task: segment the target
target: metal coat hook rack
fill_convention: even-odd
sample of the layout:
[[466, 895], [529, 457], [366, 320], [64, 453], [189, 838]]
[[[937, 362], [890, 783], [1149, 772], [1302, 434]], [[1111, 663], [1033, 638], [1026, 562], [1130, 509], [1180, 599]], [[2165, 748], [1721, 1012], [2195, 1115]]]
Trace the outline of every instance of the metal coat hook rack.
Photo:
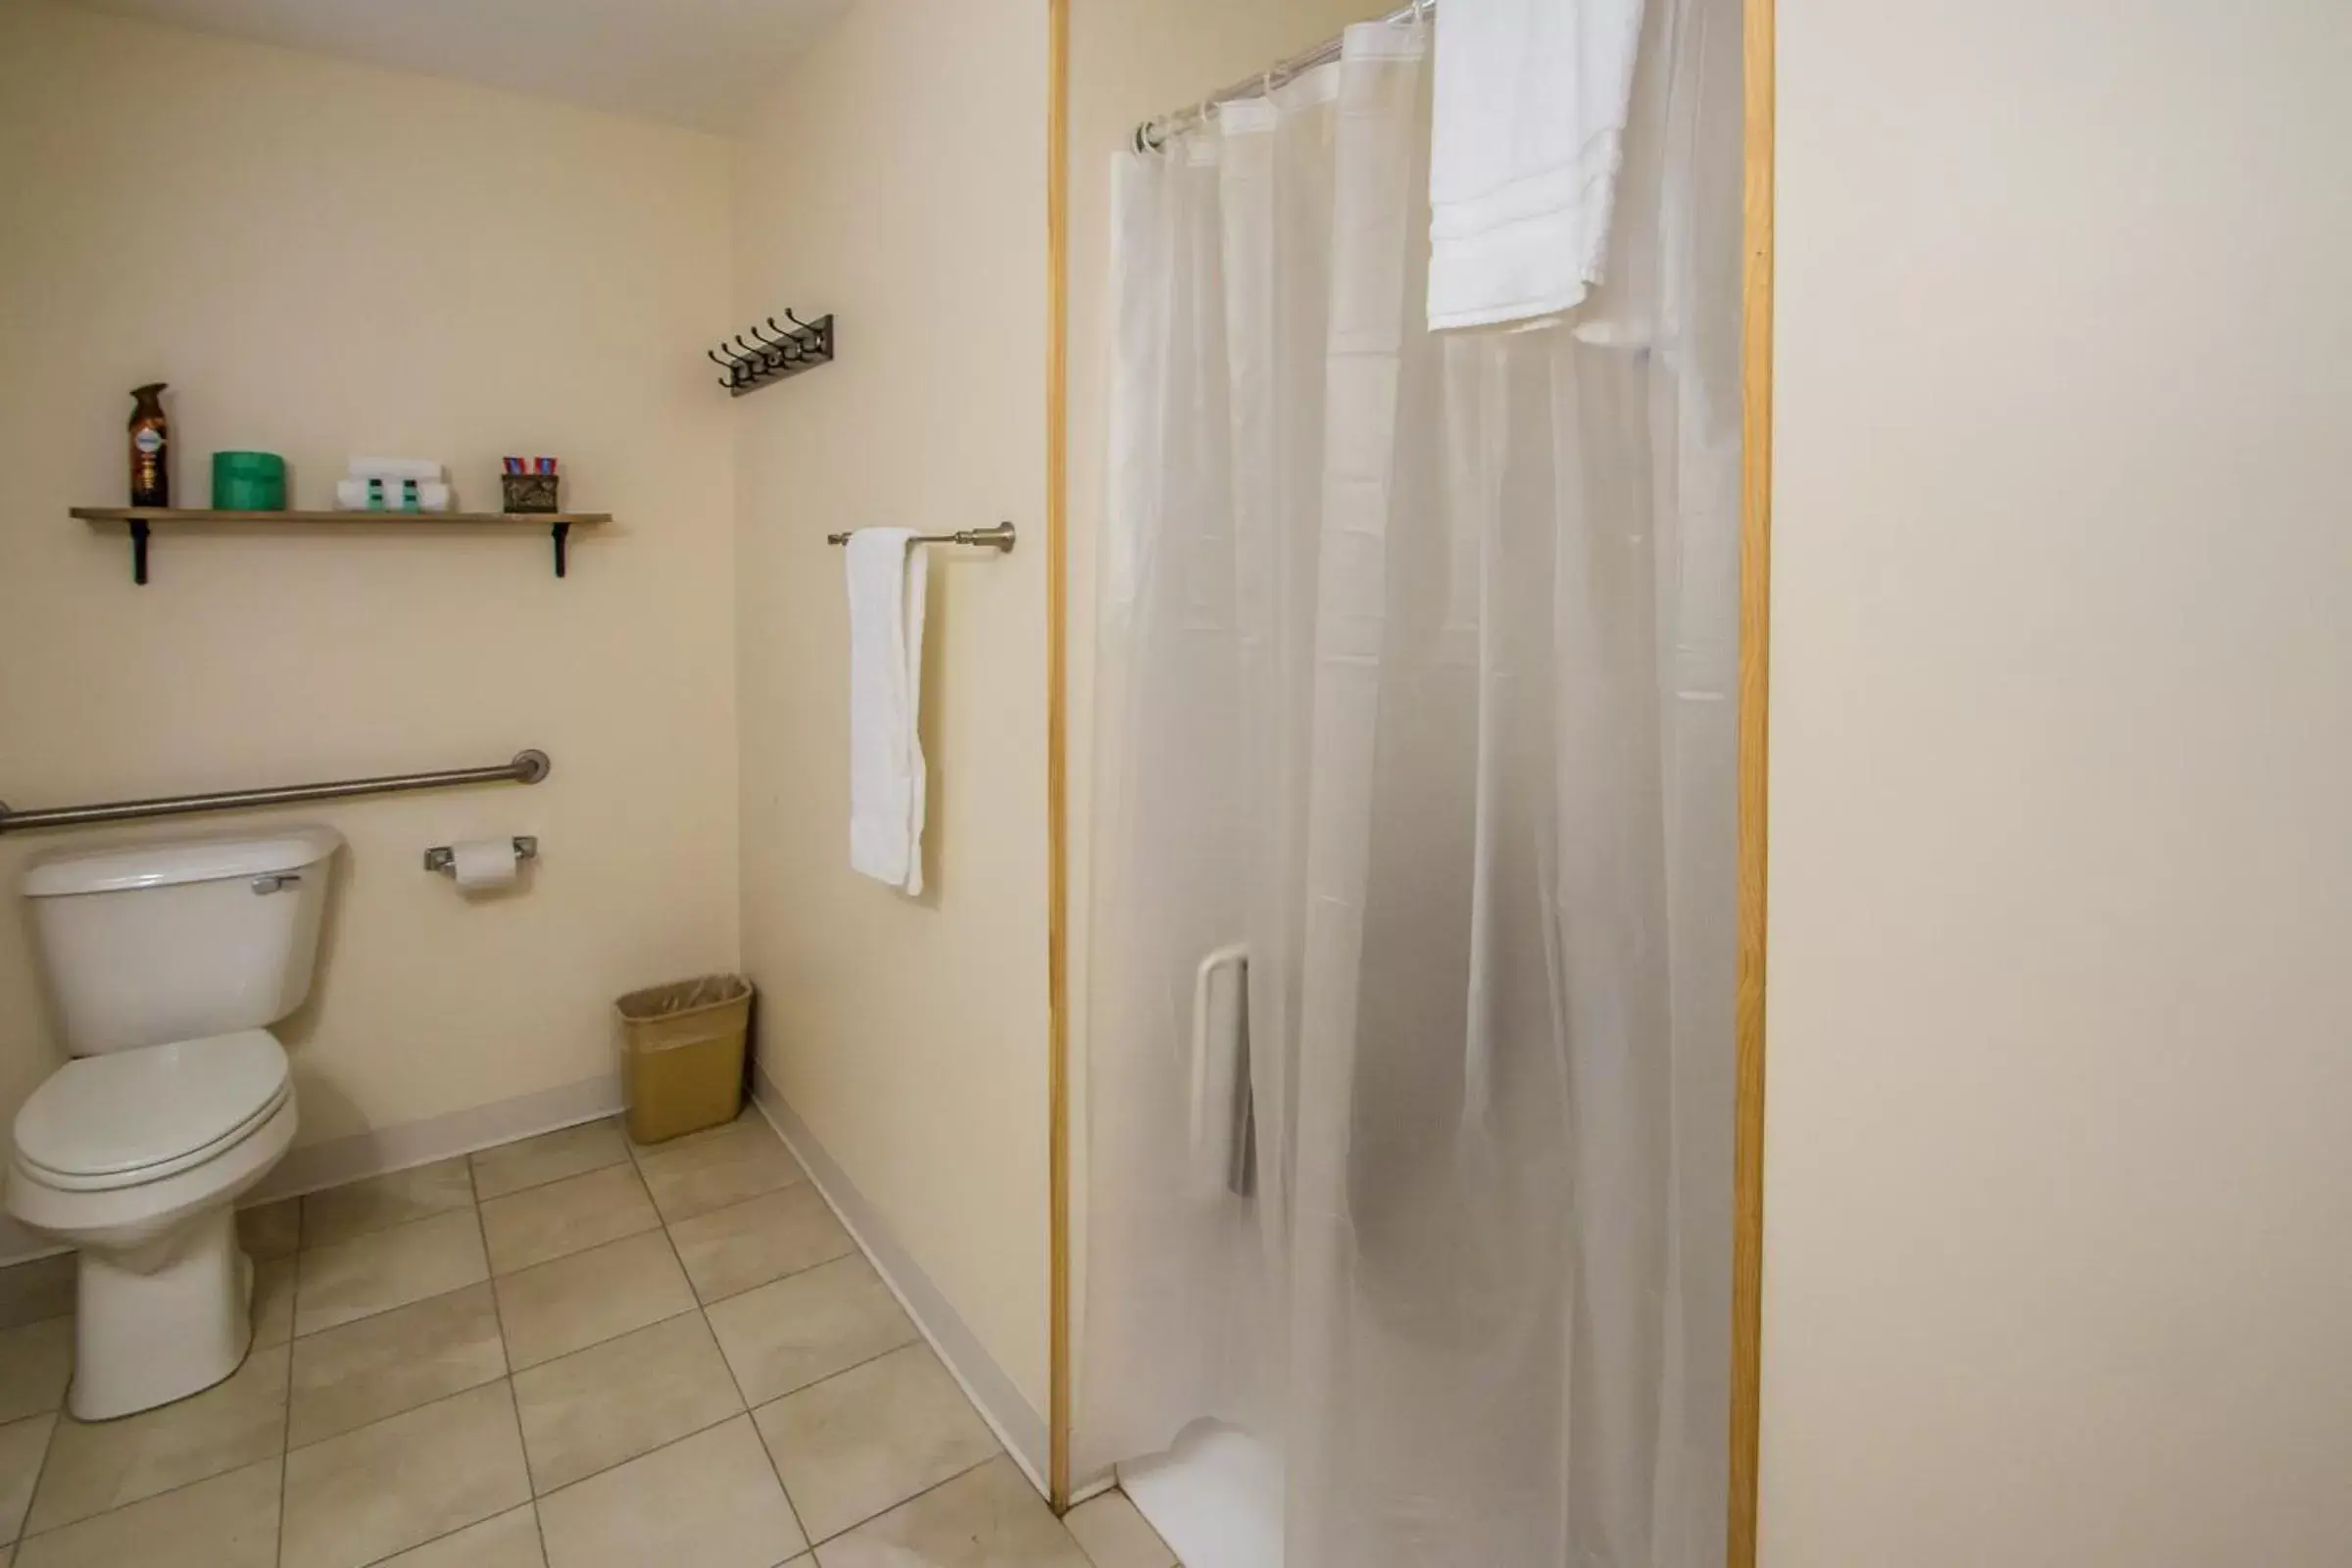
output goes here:
[[718, 383], [736, 397], [833, 361], [836, 343], [833, 315], [822, 315], [812, 321], [803, 320], [790, 308], [785, 309], [786, 323], [778, 323], [772, 315], [765, 318], [765, 331], [757, 323], [749, 329], [749, 340], [741, 333], [706, 352], [706, 357], [728, 372]]

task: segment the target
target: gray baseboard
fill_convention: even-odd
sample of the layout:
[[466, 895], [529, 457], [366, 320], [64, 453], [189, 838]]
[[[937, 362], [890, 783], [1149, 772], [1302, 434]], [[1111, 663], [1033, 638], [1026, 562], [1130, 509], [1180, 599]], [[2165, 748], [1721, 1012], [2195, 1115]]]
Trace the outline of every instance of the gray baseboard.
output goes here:
[[[609, 1074], [501, 1102], [467, 1108], [435, 1117], [293, 1148], [259, 1185], [240, 1198], [239, 1207], [247, 1207], [425, 1164], [616, 1113], [624, 1104], [619, 1075]], [[0, 1214], [0, 1267], [68, 1250]]]
[[0, 1267], [11, 1267], [18, 1264], [65, 1252], [68, 1249], [25, 1228], [11, 1216], [0, 1214]]
[[763, 1073], [755, 1070], [755, 1102], [808, 1171], [818, 1189], [867, 1255], [935, 1350], [1041, 1494], [1048, 1493], [1049, 1430], [1045, 1419], [992, 1356], [943, 1294]]
[[241, 1208], [313, 1192], [474, 1152], [616, 1113], [623, 1107], [622, 1085], [616, 1072], [496, 1102], [392, 1127], [370, 1130], [291, 1150], [267, 1178], [238, 1201]]
[[[810, 1173], [810, 1177], [966, 1394], [1042, 1494], [1049, 1461], [1048, 1425], [895, 1234], [763, 1073], [756, 1074], [756, 1103]], [[623, 1107], [619, 1077], [606, 1075], [503, 1102], [296, 1148], [241, 1202], [241, 1207], [268, 1202], [444, 1159], [609, 1115]], [[64, 1250], [0, 1215], [0, 1264], [15, 1263]]]

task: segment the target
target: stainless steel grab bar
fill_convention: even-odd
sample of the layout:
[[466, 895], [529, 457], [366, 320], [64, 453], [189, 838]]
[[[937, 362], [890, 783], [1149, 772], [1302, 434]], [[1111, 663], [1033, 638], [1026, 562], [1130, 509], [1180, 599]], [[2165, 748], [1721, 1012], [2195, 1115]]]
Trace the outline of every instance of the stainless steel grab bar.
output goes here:
[[43, 809], [13, 810], [0, 801], [0, 833], [93, 824], [199, 812], [224, 810], [489, 782], [537, 783], [547, 777], [552, 765], [546, 753], [527, 749], [503, 765], [462, 769]]

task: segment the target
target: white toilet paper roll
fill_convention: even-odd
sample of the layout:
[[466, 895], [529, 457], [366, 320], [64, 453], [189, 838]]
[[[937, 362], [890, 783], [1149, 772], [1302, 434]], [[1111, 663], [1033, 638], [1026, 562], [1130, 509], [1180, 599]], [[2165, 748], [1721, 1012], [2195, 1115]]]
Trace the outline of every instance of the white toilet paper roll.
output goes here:
[[505, 887], [514, 884], [517, 878], [518, 857], [512, 837], [460, 842], [453, 846], [453, 871], [458, 886], [467, 890]]

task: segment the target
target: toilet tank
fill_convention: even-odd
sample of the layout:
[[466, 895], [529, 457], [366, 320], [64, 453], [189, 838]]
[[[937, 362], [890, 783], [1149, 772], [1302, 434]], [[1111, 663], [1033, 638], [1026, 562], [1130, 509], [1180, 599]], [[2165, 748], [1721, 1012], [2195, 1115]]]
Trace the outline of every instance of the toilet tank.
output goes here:
[[78, 1056], [268, 1026], [298, 1008], [310, 991], [332, 856], [343, 840], [328, 827], [305, 826], [270, 832], [115, 846], [48, 855], [28, 864], [20, 886], [28, 901], [37, 957], [70, 1054]]

